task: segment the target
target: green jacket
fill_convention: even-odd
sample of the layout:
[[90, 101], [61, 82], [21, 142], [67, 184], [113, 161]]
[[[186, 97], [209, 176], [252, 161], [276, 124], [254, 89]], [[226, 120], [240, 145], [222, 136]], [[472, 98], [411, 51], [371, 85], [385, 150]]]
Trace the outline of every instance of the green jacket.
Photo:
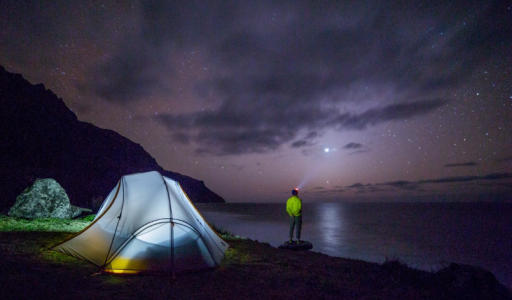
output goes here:
[[297, 196], [293, 196], [287, 200], [287, 205], [286, 209], [288, 213], [291, 217], [300, 216], [301, 216], [302, 212], [302, 204], [301, 199]]

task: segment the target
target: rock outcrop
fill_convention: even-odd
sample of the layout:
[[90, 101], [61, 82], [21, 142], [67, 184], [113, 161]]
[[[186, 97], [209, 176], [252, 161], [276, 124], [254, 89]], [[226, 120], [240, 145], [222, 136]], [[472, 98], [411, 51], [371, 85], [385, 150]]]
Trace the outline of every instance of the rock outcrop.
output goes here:
[[490, 295], [501, 295], [500, 299], [512, 299], [512, 293], [499, 282], [491, 272], [477, 266], [462, 264], [452, 263], [447, 267], [441, 269], [437, 274], [442, 278], [444, 283], [450, 283], [451, 289], [464, 299], [493, 299], [490, 297], [482, 297], [482, 291], [486, 291]]
[[50, 218], [69, 219], [78, 216], [83, 212], [81, 208], [71, 205], [68, 197], [64, 189], [53, 179], [50, 178], [46, 179], [37, 179], [32, 186], [24, 190], [16, 199], [14, 206], [10, 208], [8, 216], [26, 218], [30, 219], [37, 218]]
[[0, 181], [0, 212], [14, 204], [17, 195], [38, 178], [54, 178], [66, 190], [72, 204], [82, 207], [97, 209], [111, 189], [123, 175], [149, 171], [156, 171], [179, 182], [193, 202], [225, 202], [222, 198], [207, 188], [203, 182], [178, 173], [164, 170], [141, 146], [113, 131], [99, 128], [89, 123], [79, 121], [74, 113], [51, 91], [46, 89], [43, 84], [32, 85], [20, 75], [10, 73], [0, 66], [0, 173], [3, 177]]

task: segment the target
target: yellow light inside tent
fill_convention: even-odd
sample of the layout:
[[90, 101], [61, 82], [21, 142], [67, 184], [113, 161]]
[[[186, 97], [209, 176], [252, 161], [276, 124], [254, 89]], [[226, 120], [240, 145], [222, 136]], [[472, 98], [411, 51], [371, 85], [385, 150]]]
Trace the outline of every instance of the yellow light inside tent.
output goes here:
[[104, 271], [108, 273], [117, 274], [136, 274], [140, 273], [140, 271], [134, 270], [122, 270], [114, 269], [116, 270], [110, 269], [105, 269]]
[[136, 274], [141, 272], [139, 270], [144, 269], [143, 266], [144, 266], [143, 262], [137, 259], [133, 259], [122, 257], [117, 257], [110, 263], [109, 267], [111, 268], [105, 268], [104, 271], [109, 273], [120, 274]]

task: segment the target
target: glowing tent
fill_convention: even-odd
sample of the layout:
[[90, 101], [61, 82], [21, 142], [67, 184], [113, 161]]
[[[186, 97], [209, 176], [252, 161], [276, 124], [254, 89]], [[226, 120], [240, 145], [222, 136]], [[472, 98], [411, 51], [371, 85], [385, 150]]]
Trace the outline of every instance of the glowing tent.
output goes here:
[[142, 272], [171, 273], [214, 267], [220, 264], [229, 245], [206, 223], [177, 182], [161, 175], [157, 171], [123, 176], [117, 185], [104, 201], [96, 217], [89, 226], [70, 239], [52, 248], [52, 249], [94, 264], [104, 271], [115, 273], [138, 273]]

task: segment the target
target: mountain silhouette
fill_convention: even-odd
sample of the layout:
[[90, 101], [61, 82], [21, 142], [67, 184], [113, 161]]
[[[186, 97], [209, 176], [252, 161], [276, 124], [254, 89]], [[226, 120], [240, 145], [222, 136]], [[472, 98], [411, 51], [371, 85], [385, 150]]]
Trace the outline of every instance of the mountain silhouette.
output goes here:
[[97, 209], [103, 200], [114, 187], [123, 175], [154, 170], [165, 176], [178, 181], [191, 200], [196, 203], [217, 202], [225, 202], [223, 198], [207, 188], [203, 182], [178, 173], [164, 170], [148, 152], [140, 145], [111, 130], [99, 128], [89, 123], [79, 121], [74, 113], [51, 90], [47, 90], [43, 84], [32, 85], [20, 75], [7, 72], [4, 67], [0, 66], [0, 175], [0, 211], [10, 208], [15, 202], [17, 196], [37, 178], [54, 178], [66, 191], [73, 205]]

